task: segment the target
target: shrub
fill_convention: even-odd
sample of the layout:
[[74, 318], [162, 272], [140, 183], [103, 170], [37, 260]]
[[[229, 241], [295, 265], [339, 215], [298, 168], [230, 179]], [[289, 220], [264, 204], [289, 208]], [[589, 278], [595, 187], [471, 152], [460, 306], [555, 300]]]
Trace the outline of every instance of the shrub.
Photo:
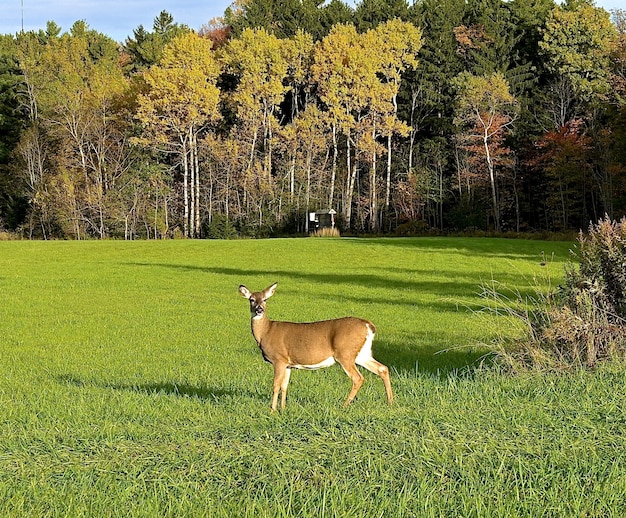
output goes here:
[[626, 217], [619, 222], [611, 221], [608, 216], [595, 225], [590, 225], [588, 234], [579, 233], [578, 269], [570, 265], [566, 272], [565, 284], [562, 290], [562, 307], [553, 310], [552, 324], [544, 333], [546, 338], [565, 348], [569, 348], [573, 359], [584, 360], [589, 367], [593, 366], [599, 358], [623, 355], [626, 344], [626, 333], [624, 325], [626, 321]]
[[336, 228], [330, 228], [326, 227], [326, 228], [319, 229], [309, 235], [312, 237], [333, 237], [337, 238], [340, 237], [340, 233], [338, 229]]
[[208, 220], [205, 224], [205, 234], [208, 239], [233, 239], [239, 236], [237, 230], [230, 220], [224, 214], [214, 214], [210, 222]]
[[[626, 217], [617, 223], [607, 217], [595, 225], [591, 224], [587, 234], [580, 233], [578, 239], [577, 265], [571, 264], [566, 267], [564, 284], [554, 293], [541, 293], [529, 303], [520, 299], [514, 301], [495, 290], [483, 290], [483, 296], [493, 301], [499, 312], [505, 307], [508, 315], [523, 322], [522, 326], [525, 330], [523, 338], [500, 349], [499, 354], [510, 366], [517, 367], [523, 365], [535, 368], [566, 369], [582, 366], [592, 368], [599, 360], [626, 356]], [[525, 304], [531, 308], [521, 311], [517, 308]]]

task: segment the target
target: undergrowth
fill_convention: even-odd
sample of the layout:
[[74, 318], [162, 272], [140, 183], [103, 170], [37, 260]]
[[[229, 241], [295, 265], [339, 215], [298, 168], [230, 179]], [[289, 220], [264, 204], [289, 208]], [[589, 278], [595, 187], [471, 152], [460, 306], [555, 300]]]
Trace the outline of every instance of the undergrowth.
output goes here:
[[340, 231], [336, 228], [331, 228], [325, 227], [327, 228], [322, 228], [315, 231], [310, 234], [311, 237], [331, 237], [336, 238], [340, 237]]
[[494, 281], [483, 285], [481, 296], [489, 302], [485, 309], [489, 312], [506, 316], [510, 325], [516, 332], [508, 332], [496, 341], [497, 354], [507, 365], [515, 370], [522, 368], [569, 370], [575, 368], [593, 368], [599, 361], [607, 359], [624, 359], [626, 355], [626, 242], [626, 218], [616, 222], [607, 217], [597, 223], [589, 226], [588, 232], [579, 234], [577, 251], [573, 252], [575, 259], [566, 266], [563, 284], [554, 289], [549, 278], [536, 282], [532, 295], [523, 295], [518, 291], [510, 290]]

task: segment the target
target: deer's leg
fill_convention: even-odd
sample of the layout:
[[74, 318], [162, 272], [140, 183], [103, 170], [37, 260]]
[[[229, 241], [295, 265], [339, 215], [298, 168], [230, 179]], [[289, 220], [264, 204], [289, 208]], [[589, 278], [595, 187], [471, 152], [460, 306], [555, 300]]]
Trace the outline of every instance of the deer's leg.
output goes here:
[[291, 372], [291, 368], [287, 368], [285, 371], [283, 380], [281, 386], [281, 409], [284, 409], [286, 404], [287, 387], [288, 387]]
[[272, 412], [277, 411], [278, 398], [280, 390], [284, 385], [283, 399], [286, 391], [286, 387], [289, 379], [287, 365], [280, 363], [276, 363], [274, 366], [273, 395], [271, 408]]
[[381, 378], [384, 384], [386, 392], [388, 404], [393, 404], [393, 394], [391, 386], [390, 379], [389, 371], [388, 367], [373, 358], [369, 358], [358, 363], [361, 365]]
[[347, 398], [344, 403], [344, 407], [346, 407], [352, 402], [363, 383], [364, 379], [363, 375], [359, 371], [354, 363], [355, 362], [345, 362], [341, 360], [337, 359], [337, 360], [343, 368], [347, 375], [351, 378], [352, 382], [352, 388]]

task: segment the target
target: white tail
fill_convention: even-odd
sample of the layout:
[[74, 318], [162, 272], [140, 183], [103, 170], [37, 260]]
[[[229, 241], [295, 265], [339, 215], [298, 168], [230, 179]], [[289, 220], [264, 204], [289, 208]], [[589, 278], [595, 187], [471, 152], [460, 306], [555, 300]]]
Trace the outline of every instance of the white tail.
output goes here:
[[337, 319], [306, 323], [299, 323], [272, 321], [266, 316], [266, 302], [274, 293], [278, 283], [274, 283], [262, 292], [250, 292], [243, 284], [239, 288], [239, 293], [250, 301], [252, 333], [262, 352], [264, 359], [274, 365], [272, 412], [277, 409], [278, 397], [281, 392], [281, 408], [285, 407], [287, 390], [291, 369], [315, 369], [329, 366], [338, 361], [352, 381], [352, 388], [344, 404], [345, 407], [353, 400], [364, 381], [363, 376], [356, 367], [357, 364], [380, 376], [384, 383], [388, 404], [393, 403], [393, 397], [388, 368], [372, 357], [372, 344], [376, 330], [373, 322], [353, 317], [346, 317]]

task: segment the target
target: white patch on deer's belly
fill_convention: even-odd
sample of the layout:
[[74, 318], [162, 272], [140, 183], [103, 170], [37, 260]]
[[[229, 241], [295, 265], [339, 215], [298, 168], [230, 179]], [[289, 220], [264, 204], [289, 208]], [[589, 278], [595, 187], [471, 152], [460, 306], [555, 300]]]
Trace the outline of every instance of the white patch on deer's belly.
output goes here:
[[332, 366], [335, 362], [335, 360], [332, 356], [317, 364], [306, 365], [294, 364], [290, 364], [288, 368], [302, 369], [313, 370], [317, 369]]

